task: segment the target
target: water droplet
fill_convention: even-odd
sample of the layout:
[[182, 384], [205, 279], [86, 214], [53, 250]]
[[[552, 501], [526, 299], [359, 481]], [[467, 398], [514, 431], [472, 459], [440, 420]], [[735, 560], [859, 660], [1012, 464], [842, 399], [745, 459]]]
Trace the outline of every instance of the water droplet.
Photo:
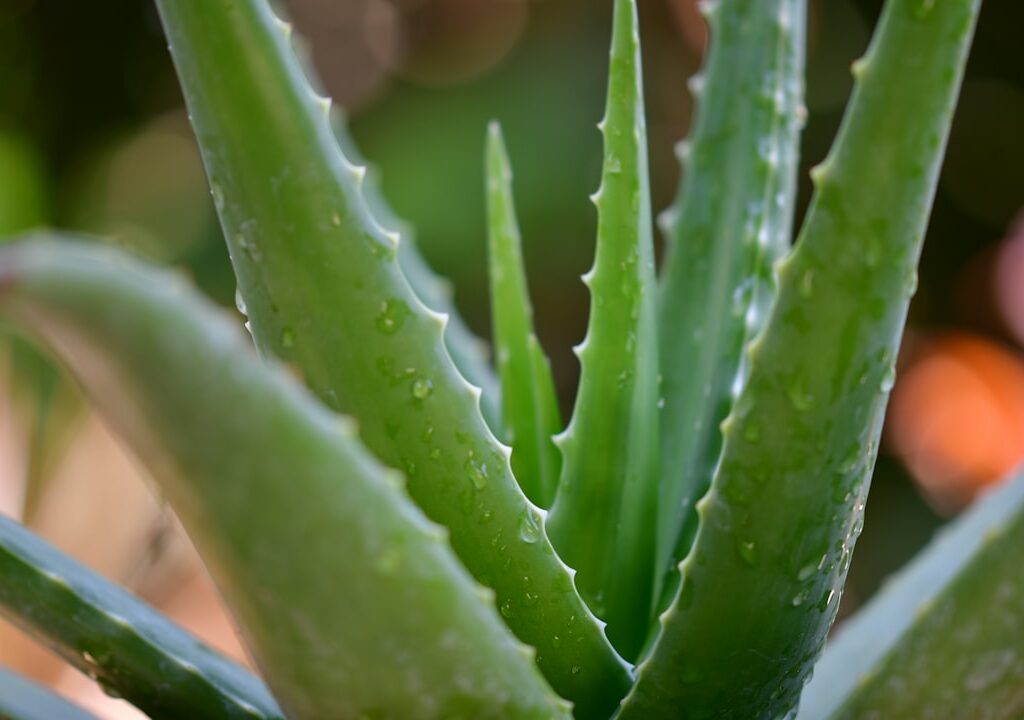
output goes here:
[[525, 542], [531, 544], [535, 543], [540, 537], [540, 529], [533, 511], [526, 511], [522, 516], [519, 527], [519, 534], [521, 539]]
[[571, 674], [573, 675], [577, 675], [581, 672], [581, 668], [577, 665], [573, 665], [571, 668]]
[[500, 612], [503, 617], [508, 618], [512, 618], [514, 613], [513, 612], [512, 604], [510, 599], [505, 599], [500, 606]]
[[921, 0], [914, 9], [914, 16], [919, 19], [925, 19], [930, 15], [936, 4], [936, 0]]
[[613, 175], [622, 173], [622, 166], [620, 158], [614, 154], [610, 154], [606, 157], [605, 166], [606, 172]]
[[247, 307], [243, 296], [240, 288], [236, 287], [235, 300], [235, 305], [238, 312], [243, 315], [248, 315], [247, 311]]
[[285, 327], [281, 333], [280, 343], [283, 349], [289, 349], [293, 347], [295, 343], [295, 335], [293, 329]]
[[387, 335], [392, 335], [398, 332], [402, 327], [407, 317], [411, 314], [409, 309], [404, 301], [396, 299], [388, 299], [381, 304], [381, 311], [376, 318], [376, 326], [379, 331]]
[[799, 412], [805, 412], [810, 409], [813, 403], [813, 398], [806, 392], [803, 379], [798, 375], [789, 386], [787, 393], [790, 401], [795, 410]]
[[657, 402], [657, 407], [658, 409], [662, 409], [664, 408], [666, 404], [666, 400], [664, 397], [660, 397]]
[[754, 541], [749, 541], [739, 540], [736, 545], [737, 551], [743, 561], [753, 567], [757, 562], [757, 556], [756, 545]]
[[330, 219], [332, 226], [341, 226], [341, 215], [336, 211], [332, 213]]
[[811, 578], [817, 570], [819, 565], [818, 563], [809, 563], [800, 569], [797, 575], [797, 580], [800, 582], [804, 582]]
[[810, 269], [805, 271], [800, 279], [799, 290], [800, 295], [805, 298], [809, 298], [813, 294], [814, 271]]
[[415, 399], [419, 401], [422, 401], [426, 399], [432, 394], [433, 386], [430, 378], [420, 377], [413, 382], [412, 389], [412, 394]]
[[807, 597], [807, 591], [802, 591], [793, 596], [791, 603], [795, 608], [803, 604]]
[[235, 236], [236, 242], [253, 263], [259, 263], [262, 259], [262, 252], [257, 245], [243, 234], [240, 233]]
[[218, 183], [214, 182], [211, 185], [211, 193], [217, 212], [219, 213], [223, 211], [225, 206], [225, 200], [222, 188]]
[[488, 468], [486, 464], [476, 460], [471, 452], [465, 463], [465, 468], [474, 487], [478, 490], [482, 490], [487, 485]]

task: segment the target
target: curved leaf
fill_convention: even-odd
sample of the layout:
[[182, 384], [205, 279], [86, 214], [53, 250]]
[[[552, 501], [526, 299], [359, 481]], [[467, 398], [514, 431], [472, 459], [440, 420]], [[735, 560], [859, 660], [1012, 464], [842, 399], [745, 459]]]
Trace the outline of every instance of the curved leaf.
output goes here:
[[650, 657], [639, 667], [637, 683], [622, 707], [622, 718], [678, 717], [705, 718], [734, 714], [752, 718], [774, 718], [791, 711], [834, 618], [854, 542], [861, 529], [863, 507], [893, 373], [893, 365], [914, 284], [916, 266], [956, 98], [980, 1], [922, 2], [915, 0], [889, 0], [867, 57], [855, 66], [858, 83], [830, 157], [813, 173], [817, 190], [795, 251], [778, 268], [779, 292], [763, 332], [752, 342], [748, 358], [749, 379], [724, 426], [724, 450], [711, 490], [698, 505], [700, 525], [693, 549], [681, 566], [683, 582], [670, 609], [662, 617], [662, 632]]
[[61, 720], [97, 720], [92, 714], [68, 702], [39, 685], [0, 667], [0, 718], [7, 720], [53, 720], [57, 718]]
[[542, 718], [565, 716], [564, 703], [551, 693], [532, 661], [531, 652], [512, 638], [492, 604], [493, 595], [476, 586], [448, 548], [443, 534], [408, 500], [396, 476], [382, 468], [359, 444], [354, 427], [325, 411], [279, 368], [259, 361], [233, 324], [179, 281], [110, 251], [81, 245], [28, 242], [0, 250], [0, 312], [37, 336], [69, 366], [97, 406], [150, 469], [186, 527], [229, 604], [264, 675], [287, 716], [299, 718], [356, 717], [362, 714], [409, 718], [465, 717]]
[[830, 642], [801, 698], [799, 717], [807, 720], [946, 717], [1009, 720], [1024, 716], [1024, 574], [1021, 570], [1020, 551], [1024, 544], [1024, 474], [982, 499], [948, 527], [853, 617], [838, 627], [838, 638]]
[[0, 614], [39, 640], [98, 683], [108, 693], [127, 700], [154, 718], [284, 718], [269, 692], [256, 677], [203, 644], [142, 602], [53, 548], [16, 523], [0, 515]]
[[429, 311], [410, 288], [396, 258], [398, 237], [380, 228], [361, 189], [364, 172], [342, 156], [327, 117], [329, 102], [313, 95], [289, 46], [287, 27], [274, 16], [265, 0], [158, 0], [255, 338], [260, 351], [293, 362], [313, 391], [331, 407], [355, 415], [362, 440], [382, 461], [407, 473], [409, 493], [430, 518], [450, 528], [452, 548], [477, 580], [495, 589], [503, 617], [519, 638], [538, 649], [538, 663], [557, 692], [576, 703], [578, 713], [608, 713], [628, 687], [628, 674], [575, 590], [569, 570], [558, 560], [541, 528], [541, 516], [521, 492], [510, 470], [508, 449], [496, 440], [479, 414], [479, 391], [467, 384], [455, 368], [443, 342], [444, 318]]

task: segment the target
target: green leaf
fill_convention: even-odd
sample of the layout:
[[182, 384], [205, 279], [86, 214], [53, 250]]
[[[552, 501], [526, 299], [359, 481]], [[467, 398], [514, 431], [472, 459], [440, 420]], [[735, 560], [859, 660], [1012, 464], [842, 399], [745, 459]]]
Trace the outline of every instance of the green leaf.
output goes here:
[[535, 335], [523, 259], [520, 234], [515, 215], [511, 186], [511, 169], [499, 126], [494, 122], [489, 128], [486, 159], [488, 210], [489, 268], [494, 337], [502, 386], [504, 430], [511, 442], [513, 472], [527, 496], [541, 507], [549, 507], [554, 498], [561, 467], [561, 457], [552, 437], [562, 429], [553, 379], [548, 360]]
[[791, 710], [835, 615], [852, 548], [861, 528], [864, 503], [922, 241], [979, 1], [889, 0], [867, 57], [855, 66], [858, 83], [831, 155], [814, 174], [817, 191], [795, 251], [778, 267], [779, 292], [763, 332], [749, 347], [749, 379], [724, 426], [724, 450], [711, 490], [698, 505], [700, 525], [693, 549], [681, 566], [683, 581], [672, 607], [662, 617], [662, 633], [650, 657], [638, 668], [638, 681], [622, 710], [622, 719], [676, 717], [684, 706], [688, 717], [777, 717]]
[[16, 523], [0, 515], [0, 614], [33, 636], [97, 682], [108, 694], [121, 697], [155, 718], [283, 718], [265, 686], [242, 667], [216, 653], [142, 602], [53, 548]]
[[96, 720], [93, 715], [61, 698], [41, 686], [5, 669], [0, 668], [0, 718], [7, 720], [75, 720]]
[[791, 236], [803, 93], [805, 0], [720, 0], [704, 6], [710, 33], [710, 50], [704, 71], [691, 79], [690, 88], [699, 104], [692, 136], [678, 147], [684, 175], [676, 201], [660, 218], [668, 246], [660, 280], [659, 321], [663, 408], [661, 416], [658, 571], [671, 573], [662, 599], [667, 602], [679, 585], [675, 565], [686, 556], [697, 528], [696, 504], [708, 488], [722, 447], [720, 426], [743, 383], [746, 369], [741, 361], [743, 348], [762, 326], [775, 290], [771, 265], [787, 251]]
[[456, 367], [466, 380], [481, 390], [480, 409], [492, 430], [502, 427], [501, 387], [488, 361], [488, 346], [473, 334], [455, 308], [451, 283], [437, 275], [430, 267], [417, 249], [414, 231], [410, 224], [400, 219], [387, 203], [379, 186], [378, 176], [374, 167], [366, 163], [348, 134], [339, 109], [335, 106], [332, 110], [332, 127], [343, 154], [354, 164], [366, 166], [366, 175], [362, 187], [363, 196], [373, 216], [388, 230], [400, 233], [401, 239], [398, 248], [398, 261], [403, 274], [414, 292], [429, 309], [447, 317], [444, 333], [444, 343]]
[[1024, 475], [1020, 475], [981, 500], [946, 528], [921, 553], [852, 618], [838, 627], [838, 637], [828, 646], [802, 696], [799, 717], [807, 720], [870, 718], [1019, 718], [1024, 712], [1024, 575], [1021, 571], [1020, 550], [1024, 545]]
[[312, 95], [288, 41], [287, 27], [274, 16], [264, 0], [210, 0], [187, 2], [158, 1], [258, 348], [293, 363], [316, 394], [331, 407], [355, 415], [363, 441], [382, 461], [407, 473], [409, 493], [429, 517], [451, 529], [451, 545], [476, 579], [495, 589], [503, 617], [520, 639], [538, 649], [538, 663], [557, 692], [575, 703], [580, 714], [608, 714], [628, 687], [628, 673], [573, 587], [571, 574], [555, 555], [540, 526], [542, 520], [517, 485], [509, 465], [509, 450], [495, 439], [478, 411], [479, 390], [469, 386], [456, 370], [442, 340], [445, 319], [428, 310], [410, 288], [396, 258], [398, 237], [378, 225], [362, 191], [363, 169], [352, 165], [340, 152], [327, 116], [328, 101]]
[[0, 310], [56, 352], [81, 382], [93, 402], [148, 467], [183, 522], [233, 612], [263, 674], [287, 716], [298, 718], [355, 717], [362, 714], [409, 718], [453, 717], [542, 718], [565, 716], [562, 702], [547, 688], [528, 651], [506, 629], [492, 604], [493, 595], [476, 586], [448, 548], [442, 531], [427, 520], [404, 493], [397, 475], [382, 468], [359, 444], [353, 425], [325, 411], [278, 366], [259, 361], [232, 322], [178, 280], [107, 250], [80, 245], [28, 242], [0, 251]]
[[593, 296], [586, 340], [576, 349], [582, 366], [580, 386], [570, 427], [558, 440], [564, 459], [562, 478], [547, 524], [554, 544], [569, 565], [577, 569], [576, 584], [597, 615], [608, 622], [608, 636], [626, 658], [636, 658], [651, 626], [654, 580], [655, 518], [657, 511], [658, 385], [655, 278], [640, 51], [635, 1], [616, 0], [606, 115], [601, 125], [606, 140], [602, 186], [593, 198], [599, 215], [595, 266], [584, 279]]

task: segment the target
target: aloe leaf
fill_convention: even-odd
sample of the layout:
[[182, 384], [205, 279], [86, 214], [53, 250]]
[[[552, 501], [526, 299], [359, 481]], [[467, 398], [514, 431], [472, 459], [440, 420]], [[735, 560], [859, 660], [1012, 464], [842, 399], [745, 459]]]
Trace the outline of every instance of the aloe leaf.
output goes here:
[[742, 349], [762, 326], [774, 292], [771, 265], [787, 251], [791, 236], [803, 92], [806, 0], [721, 0], [704, 5], [711, 41], [705, 69], [689, 83], [698, 105], [692, 136], [678, 147], [684, 174], [677, 200], [660, 218], [668, 246], [660, 280], [659, 321], [662, 394], [658, 570], [673, 574], [665, 594], [669, 600], [678, 583], [674, 567], [688, 552], [698, 525], [695, 505], [709, 487], [722, 444], [720, 426], [743, 383]]
[[979, 1], [935, 2], [889, 0], [866, 58], [854, 65], [858, 83], [830, 157], [813, 173], [816, 193], [795, 251], [778, 266], [779, 292], [763, 331], [749, 346], [749, 379], [723, 426], [724, 450], [711, 490], [699, 504], [700, 526], [692, 551], [681, 565], [683, 581], [672, 606], [662, 617], [662, 632], [651, 655], [638, 669], [638, 681], [623, 705], [622, 718], [689, 717], [777, 717], [792, 709], [835, 615], [853, 544], [862, 526], [862, 513], [893, 370], [942, 155], [979, 5]]
[[98, 682], [108, 694], [123, 698], [153, 717], [232, 718], [283, 718], [264, 684], [244, 669], [215, 652], [134, 597], [56, 550], [16, 523], [0, 515], [0, 614], [56, 651], [72, 665]]
[[335, 107], [332, 113], [332, 125], [343, 154], [354, 164], [367, 166], [366, 175], [362, 187], [363, 196], [373, 216], [388, 230], [400, 233], [401, 239], [398, 248], [398, 262], [405, 277], [413, 291], [430, 310], [448, 316], [444, 331], [444, 343], [456, 367], [466, 380], [481, 390], [480, 409], [489, 426], [494, 430], [502, 427], [501, 387], [489, 363], [487, 345], [472, 333], [456, 310], [451, 283], [437, 275], [427, 263], [417, 248], [414, 231], [410, 224], [400, 219], [386, 201], [379, 185], [377, 172], [373, 166], [366, 164], [348, 133], [340, 111]]
[[1007, 719], [1024, 715], [1024, 575], [1021, 571], [1020, 550], [1024, 545], [1024, 474], [982, 499], [944, 530], [921, 553], [852, 618], [838, 628], [838, 638], [830, 642], [801, 698], [799, 717], [811, 720], [869, 718], [918, 718], [941, 717]]
[[528, 497], [542, 507], [548, 507], [553, 500], [561, 465], [561, 454], [551, 438], [562, 429], [550, 364], [534, 332], [519, 230], [515, 215], [511, 186], [511, 169], [499, 126], [494, 123], [489, 127], [486, 156], [488, 211], [489, 264], [494, 340], [502, 385], [504, 429], [512, 447], [511, 463], [514, 475]]
[[0, 719], [9, 720], [96, 720], [92, 714], [68, 702], [41, 686], [12, 672], [0, 668]]
[[565, 457], [562, 476], [547, 525], [555, 546], [570, 565], [577, 569], [576, 584], [597, 615], [608, 622], [608, 636], [625, 657], [636, 657], [649, 629], [652, 611], [658, 448], [658, 387], [655, 277], [640, 52], [635, 1], [615, 0], [607, 111], [601, 125], [606, 142], [601, 186], [593, 198], [599, 214], [595, 264], [584, 279], [591, 292], [591, 312], [586, 339], [576, 350], [581, 362], [581, 380], [572, 420], [557, 442]]
[[313, 95], [290, 48], [285, 27], [262, 0], [157, 1], [168, 36], [258, 348], [293, 363], [316, 394], [332, 407], [355, 415], [363, 441], [382, 461], [407, 473], [409, 493], [430, 518], [450, 528], [452, 547], [476, 579], [495, 589], [503, 617], [520, 639], [537, 648], [539, 665], [557, 692], [576, 703], [578, 713], [608, 713], [628, 687], [629, 675], [574, 588], [570, 571], [558, 560], [541, 528], [541, 517], [519, 489], [509, 466], [509, 450], [495, 439], [478, 411], [479, 391], [467, 384], [453, 365], [442, 339], [445, 319], [428, 310], [410, 288], [396, 259], [397, 237], [378, 225], [361, 191], [362, 168], [351, 165], [340, 152], [327, 116], [328, 102]]
[[537, 718], [566, 716], [562, 702], [549, 690], [526, 649], [505, 629], [488, 593], [475, 584], [450, 551], [442, 531], [426, 519], [404, 493], [396, 474], [383, 468], [359, 445], [354, 426], [325, 411], [276, 365], [260, 362], [233, 323], [179, 281], [108, 250], [81, 245], [29, 242], [0, 251], [0, 310], [56, 352], [86, 389], [93, 402], [149, 468], [183, 522], [224, 595], [268, 684], [289, 718], [374, 716], [419, 718], [451, 716]]

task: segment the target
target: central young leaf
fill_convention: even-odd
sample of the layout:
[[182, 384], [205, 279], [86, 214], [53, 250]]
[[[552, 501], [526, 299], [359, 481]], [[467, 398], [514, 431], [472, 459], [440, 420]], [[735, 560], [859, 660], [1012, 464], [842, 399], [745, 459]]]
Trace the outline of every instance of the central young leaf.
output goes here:
[[658, 473], [658, 372], [655, 273], [639, 39], [635, 1], [616, 0], [606, 115], [601, 124], [606, 143], [601, 187], [592, 198], [598, 210], [598, 233], [595, 266], [583, 279], [591, 290], [591, 311], [587, 337], [577, 349], [581, 364], [581, 382], [570, 426], [557, 441], [565, 456], [562, 477], [547, 525], [556, 548], [577, 572], [577, 587], [596, 614], [608, 623], [607, 636], [621, 653], [632, 659], [639, 654], [652, 619]]

